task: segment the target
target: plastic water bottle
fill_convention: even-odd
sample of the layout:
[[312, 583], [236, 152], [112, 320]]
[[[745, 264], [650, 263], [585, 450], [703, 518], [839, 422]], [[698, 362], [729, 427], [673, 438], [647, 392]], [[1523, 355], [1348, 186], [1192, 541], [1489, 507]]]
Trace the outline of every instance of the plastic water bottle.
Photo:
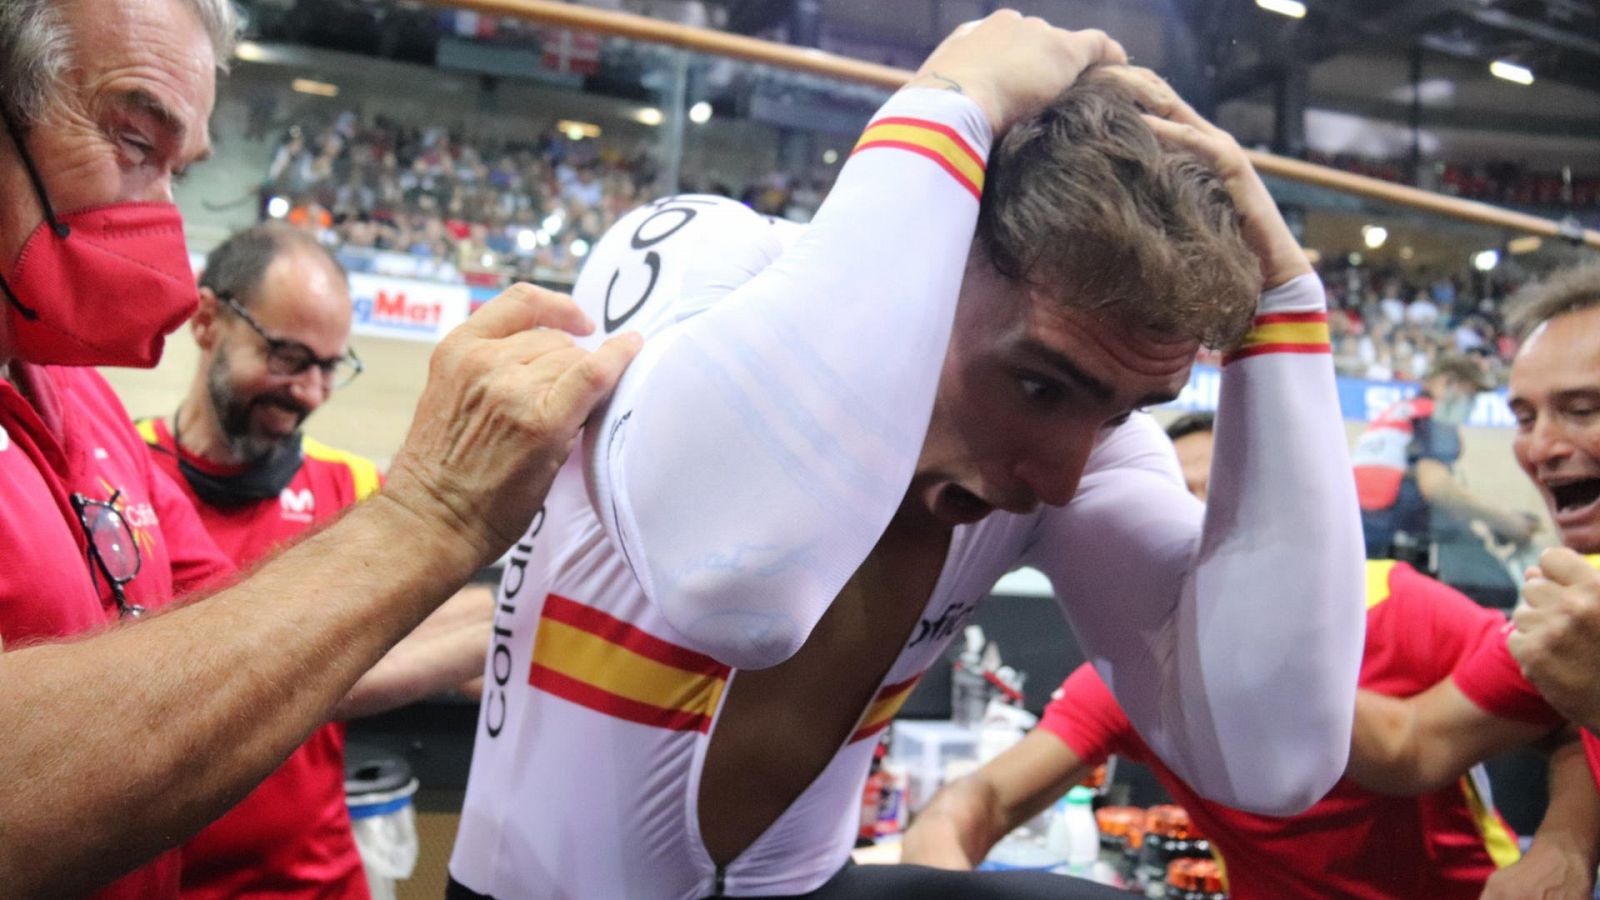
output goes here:
[[1065, 873], [1084, 878], [1095, 878], [1100, 849], [1099, 830], [1092, 809], [1094, 792], [1086, 787], [1078, 786], [1073, 788], [1057, 803], [1056, 814], [1051, 823], [1047, 843], [1058, 858], [1065, 859]]

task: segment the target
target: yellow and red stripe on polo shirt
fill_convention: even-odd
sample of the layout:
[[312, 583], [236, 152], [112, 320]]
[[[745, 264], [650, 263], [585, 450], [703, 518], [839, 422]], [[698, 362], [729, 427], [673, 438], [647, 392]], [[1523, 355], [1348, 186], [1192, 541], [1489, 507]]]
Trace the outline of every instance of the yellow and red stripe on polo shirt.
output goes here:
[[883, 686], [879, 691], [861, 718], [859, 726], [850, 739], [851, 743], [876, 735], [888, 726], [922, 676], [922, 672], [911, 678], [900, 682]]
[[1265, 314], [1256, 317], [1253, 327], [1239, 348], [1225, 356], [1224, 365], [1244, 358], [1271, 353], [1332, 353], [1326, 312], [1302, 312]]
[[540, 690], [598, 712], [635, 723], [671, 730], [707, 733], [731, 669], [705, 655], [661, 639], [593, 607], [553, 594], [546, 598], [535, 640], [529, 683]]
[[985, 159], [954, 129], [938, 122], [908, 117], [883, 117], [871, 123], [852, 152], [852, 156], [869, 149], [892, 148], [916, 153], [937, 163], [976, 198], [981, 198], [985, 169]]

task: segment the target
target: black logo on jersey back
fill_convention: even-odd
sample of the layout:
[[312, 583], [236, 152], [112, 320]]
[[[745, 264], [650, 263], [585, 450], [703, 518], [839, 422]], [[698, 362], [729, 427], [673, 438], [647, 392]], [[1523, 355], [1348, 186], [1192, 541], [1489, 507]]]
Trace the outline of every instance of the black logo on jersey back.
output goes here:
[[646, 251], [638, 263], [642, 263], [649, 271], [649, 279], [641, 295], [619, 314], [613, 314], [613, 293], [625, 265], [638, 264], [627, 260], [611, 275], [606, 292], [603, 313], [604, 330], [608, 335], [619, 329], [637, 314], [653, 293], [659, 280], [662, 262], [660, 253], [651, 248], [673, 236], [699, 215], [695, 206], [716, 206], [716, 200], [677, 196], [658, 201], [651, 206], [656, 208], [636, 229], [630, 239], [630, 247], [636, 251]]

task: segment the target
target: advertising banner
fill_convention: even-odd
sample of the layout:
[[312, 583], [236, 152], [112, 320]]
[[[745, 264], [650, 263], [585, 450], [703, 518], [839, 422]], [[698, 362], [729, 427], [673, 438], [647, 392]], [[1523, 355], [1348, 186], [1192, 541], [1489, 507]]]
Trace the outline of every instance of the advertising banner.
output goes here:
[[[1370, 422], [1389, 406], [1418, 392], [1421, 386], [1408, 382], [1383, 382], [1342, 376], [1337, 378], [1337, 388], [1342, 414], [1347, 421]], [[1222, 381], [1220, 368], [1208, 365], [1195, 365], [1188, 383], [1177, 400], [1163, 408], [1186, 411], [1215, 411]], [[1507, 406], [1505, 388], [1478, 395], [1472, 413], [1464, 424], [1474, 427], [1513, 427], [1515, 422]]]

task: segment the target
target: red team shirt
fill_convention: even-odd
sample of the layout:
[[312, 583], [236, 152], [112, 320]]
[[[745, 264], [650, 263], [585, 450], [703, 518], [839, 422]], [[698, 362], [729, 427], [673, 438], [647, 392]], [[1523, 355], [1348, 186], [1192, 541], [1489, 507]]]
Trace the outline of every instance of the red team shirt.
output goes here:
[[[1463, 662], [1453, 675], [1455, 683], [1469, 699], [1488, 710], [1493, 705], [1510, 710], [1505, 716], [1540, 723], [1560, 723], [1565, 720], [1546, 701], [1522, 673], [1519, 665], [1509, 652], [1505, 638], [1513, 627], [1507, 622], [1501, 629], [1497, 639], [1487, 642]], [[1585, 729], [1581, 735], [1590, 770], [1600, 791], [1600, 739]], [[1587, 561], [1600, 568], [1600, 555], [1590, 555]]]
[[[177, 597], [228, 576], [233, 568], [207, 535], [193, 509], [170, 479], [153, 465], [118, 398], [100, 376], [89, 368], [34, 366], [12, 361], [13, 377], [31, 386], [32, 404], [8, 381], [0, 381], [0, 547], [6, 548], [0, 572], [0, 636], [7, 650], [82, 633], [114, 623], [119, 616], [108, 585], [90, 567], [86, 538], [70, 499], [74, 492], [103, 502], [118, 494], [115, 503], [132, 529], [142, 562], [139, 572], [125, 587], [127, 601], [155, 611]], [[172, 851], [112, 885], [95, 896], [130, 900], [178, 896], [178, 855]], [[120, 814], [115, 808], [102, 811], [107, 817]]]
[[[281, 766], [238, 805], [183, 847], [182, 896], [186, 898], [228, 898], [269, 894], [273, 897], [366, 900], [369, 895], [344, 796], [344, 722], [331, 722], [318, 729]], [[147, 420], [138, 423], [139, 434], [150, 444], [150, 457], [179, 484], [217, 544], [241, 567], [248, 566], [376, 491], [381, 482], [372, 462], [305, 438], [303, 465], [279, 497], [225, 509], [202, 503], [179, 474], [176, 444], [165, 421]], [[234, 472], [185, 453], [183, 460], [215, 475]]]
[[[1175, 800], [1186, 809], [1223, 858], [1234, 900], [1280, 900], [1287, 897], [1366, 898], [1477, 898], [1488, 875], [1519, 857], [1515, 837], [1483, 799], [1484, 794], [1471, 777], [1436, 792], [1411, 799], [1375, 794], [1345, 779], [1308, 811], [1288, 819], [1250, 814], [1204, 800], [1166, 768], [1142, 742], [1100, 677], [1086, 664], [1068, 677], [1059, 696], [1048, 706], [1040, 726], [1059, 737], [1085, 762], [1093, 766], [1115, 753], [1148, 765]], [[1497, 642], [1505, 618], [1401, 563], [1369, 562], [1367, 635], [1359, 685], [1365, 689], [1401, 698], [1419, 693], [1449, 676], [1458, 663], [1483, 645]], [[1490, 713], [1519, 719], [1521, 708], [1485, 706]]]

